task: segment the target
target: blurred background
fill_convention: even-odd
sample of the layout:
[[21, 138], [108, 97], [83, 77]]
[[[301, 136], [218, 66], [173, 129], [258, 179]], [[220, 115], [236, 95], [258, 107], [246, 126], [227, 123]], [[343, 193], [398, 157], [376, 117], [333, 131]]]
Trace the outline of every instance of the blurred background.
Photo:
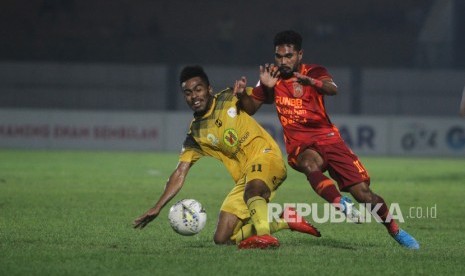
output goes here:
[[[168, 1], [146, 0], [81, 1], [71, 0], [2, 0], [0, 4], [0, 110], [132, 111], [139, 112], [184, 112], [188, 111], [180, 93], [178, 75], [183, 65], [198, 64], [204, 66], [216, 91], [232, 85], [242, 74], [247, 77], [251, 86], [258, 80], [258, 65], [273, 61], [273, 38], [275, 33], [287, 29], [297, 30], [303, 35], [304, 62], [322, 64], [329, 69], [339, 87], [339, 95], [326, 99], [330, 114], [357, 116], [414, 116], [457, 117], [461, 96], [465, 83], [465, 0], [401, 0], [379, 1], [366, 0], [352, 1], [333, 0], [319, 1], [244, 1], [184, 0]], [[263, 113], [273, 112], [273, 107], [266, 107]]]
[[465, 28], [464, 0], [401, 0], [379, 1], [364, 0], [354, 1], [329, 0], [325, 1], [244, 1], [216, 1], [212, 0], [192, 1], [185, 0], [169, 1], [143, 0], [86, 1], [66, 0], [3, 0], [0, 5], [2, 35], [1, 50], [1, 60], [19, 61], [94, 62], [153, 64], [200, 63], [204, 64], [253, 65], [259, 64], [272, 59], [272, 38], [276, 32], [286, 29], [294, 29], [302, 33], [310, 60], [332, 66], [350, 66], [426, 68], [440, 67], [447, 68], [463, 68], [465, 64]]
[[[404, 0], [374, 1], [370, 0], [350, 1], [333, 0], [323, 1], [244, 1], [185, 0], [169, 1], [143, 0], [86, 1], [64, 0], [5, 0], [0, 3], [1, 25], [0, 58], [2, 62], [0, 85], [2, 90], [1, 106], [18, 107], [124, 109], [171, 110], [185, 107], [170, 96], [178, 91], [177, 76], [180, 66], [186, 64], [213, 65], [210, 74], [233, 74], [230, 78], [213, 76], [213, 80], [220, 79], [220, 83], [212, 83], [220, 89], [242, 75], [249, 74], [251, 83], [256, 81], [258, 65], [273, 61], [273, 37], [276, 32], [286, 29], [294, 29], [302, 33], [304, 40], [304, 57], [306, 62], [349, 71], [340, 73], [340, 80], [335, 76], [336, 83], [348, 87], [340, 93], [360, 94], [363, 89], [389, 85], [381, 90], [365, 92], [391, 95], [396, 92], [407, 72], [430, 72], [434, 70], [459, 70], [461, 85], [465, 84], [465, 2], [457, 0]], [[448, 81], [448, 71], [442, 75], [425, 75], [424, 80], [416, 76], [406, 77], [408, 93], [430, 94], [434, 97], [447, 97]], [[403, 70], [388, 84], [359, 83], [366, 78], [371, 82], [373, 72], [364, 73], [363, 69], [378, 69]], [[342, 106], [334, 111], [340, 113], [372, 113], [359, 106]], [[40, 92], [45, 99], [30, 99], [31, 93], [43, 86], [59, 89], [47, 89], [49, 97]], [[443, 110], [428, 110], [427, 114], [448, 114]], [[117, 90], [108, 95], [102, 85]], [[425, 91], [425, 84], [441, 91]], [[459, 96], [460, 84], [454, 92]], [[398, 114], [399, 108], [390, 111]]]

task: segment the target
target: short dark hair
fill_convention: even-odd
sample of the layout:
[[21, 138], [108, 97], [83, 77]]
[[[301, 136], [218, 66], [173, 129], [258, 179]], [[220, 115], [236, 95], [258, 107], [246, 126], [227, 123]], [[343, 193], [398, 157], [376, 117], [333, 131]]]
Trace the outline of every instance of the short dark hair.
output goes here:
[[185, 66], [182, 70], [180, 74], [180, 83], [182, 86], [182, 83], [192, 78], [196, 77], [200, 77], [208, 86], [210, 85], [209, 80], [207, 75], [202, 67], [197, 65], [192, 65], [194, 66]]
[[289, 44], [290, 45], [294, 45], [294, 49], [297, 50], [301, 50], [302, 48], [302, 37], [298, 32], [291, 30], [286, 30], [276, 34], [274, 40], [274, 46]]

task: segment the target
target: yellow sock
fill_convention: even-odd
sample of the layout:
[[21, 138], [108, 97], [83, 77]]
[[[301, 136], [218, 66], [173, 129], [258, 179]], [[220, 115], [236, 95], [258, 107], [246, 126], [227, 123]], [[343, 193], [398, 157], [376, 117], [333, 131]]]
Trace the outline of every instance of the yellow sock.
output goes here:
[[289, 229], [288, 223], [281, 219], [280, 220], [271, 222], [270, 225], [270, 232], [272, 233], [277, 232], [284, 229]]
[[255, 234], [255, 230], [252, 224], [249, 223], [244, 225], [236, 232], [231, 236], [231, 240], [235, 241], [236, 243], [237, 244], [238, 244], [243, 240]]
[[251, 219], [257, 234], [258, 235], [265, 235], [270, 234], [270, 226], [268, 220], [268, 208], [266, 200], [263, 197], [257, 196], [251, 198], [247, 201], [247, 205], [250, 212]]

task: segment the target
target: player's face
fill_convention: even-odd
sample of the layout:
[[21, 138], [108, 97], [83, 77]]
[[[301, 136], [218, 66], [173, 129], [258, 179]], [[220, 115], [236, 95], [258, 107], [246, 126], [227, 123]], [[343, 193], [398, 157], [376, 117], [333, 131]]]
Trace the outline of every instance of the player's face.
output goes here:
[[193, 110], [195, 115], [203, 115], [208, 109], [210, 105], [212, 97], [211, 92], [211, 87], [206, 84], [200, 77], [195, 77], [190, 79], [189, 79], [181, 84], [182, 92], [183, 90], [185, 100], [189, 107]]
[[280, 72], [280, 76], [285, 79], [292, 77], [294, 72], [298, 72], [301, 63], [303, 51], [301, 50], [298, 51], [294, 49], [294, 45], [283, 44], [285, 45], [277, 45], [275, 49], [275, 62], [278, 67]]

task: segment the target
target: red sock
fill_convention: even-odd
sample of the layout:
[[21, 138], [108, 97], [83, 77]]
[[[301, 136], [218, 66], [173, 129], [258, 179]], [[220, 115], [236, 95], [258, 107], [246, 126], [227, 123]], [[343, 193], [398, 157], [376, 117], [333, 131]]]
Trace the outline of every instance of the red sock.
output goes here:
[[[382, 197], [378, 196], [377, 195], [378, 200], [377, 204], [381, 203], [383, 205], [377, 211], [378, 216], [382, 219], [383, 224], [387, 229], [390, 234], [395, 234], [398, 232], [399, 228], [397, 224], [394, 219], [393, 220], [389, 212], [387, 205]], [[373, 208], [375, 207], [374, 205]]]
[[340, 193], [334, 184], [332, 180], [327, 177], [320, 171], [315, 171], [307, 175], [307, 179], [314, 190], [317, 194], [330, 203], [338, 203], [341, 197]]

